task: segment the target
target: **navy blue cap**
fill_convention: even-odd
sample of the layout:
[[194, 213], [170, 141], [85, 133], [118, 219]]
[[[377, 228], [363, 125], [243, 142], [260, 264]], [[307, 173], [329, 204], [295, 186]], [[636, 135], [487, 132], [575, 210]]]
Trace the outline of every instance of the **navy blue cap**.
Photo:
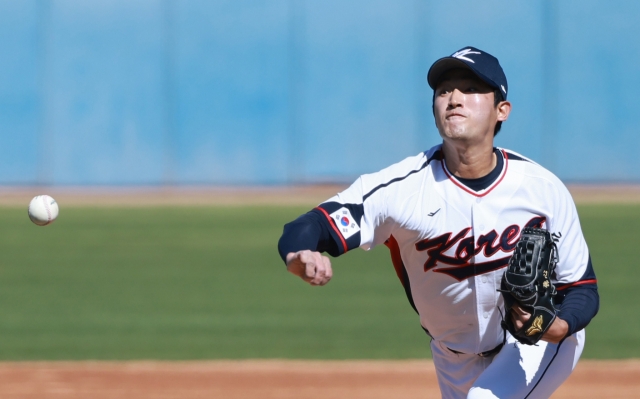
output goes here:
[[485, 52], [473, 47], [464, 47], [450, 56], [441, 58], [432, 65], [428, 73], [427, 78], [429, 86], [435, 90], [440, 77], [446, 72], [452, 69], [461, 68], [470, 70], [486, 83], [500, 91], [504, 100], [507, 99], [508, 86], [506, 77], [502, 68], [497, 58]]

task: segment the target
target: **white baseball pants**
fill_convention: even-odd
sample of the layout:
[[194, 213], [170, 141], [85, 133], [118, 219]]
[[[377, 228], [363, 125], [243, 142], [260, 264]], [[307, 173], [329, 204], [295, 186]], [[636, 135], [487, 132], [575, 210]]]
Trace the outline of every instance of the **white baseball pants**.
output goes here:
[[541, 341], [535, 346], [522, 345], [507, 333], [507, 341], [499, 353], [491, 357], [484, 358], [474, 354], [456, 354], [434, 339], [431, 343], [433, 358], [443, 399], [537, 399], [548, 398], [569, 376], [575, 367], [583, 350], [585, 341], [585, 331], [581, 330], [557, 344], [553, 344]]

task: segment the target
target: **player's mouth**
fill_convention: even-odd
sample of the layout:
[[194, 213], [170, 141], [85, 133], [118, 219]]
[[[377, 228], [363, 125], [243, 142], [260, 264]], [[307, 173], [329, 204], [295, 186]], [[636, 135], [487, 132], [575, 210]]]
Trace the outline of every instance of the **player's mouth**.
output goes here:
[[451, 113], [453, 114], [446, 115], [446, 119], [449, 120], [454, 120], [463, 119], [467, 117], [463, 115], [458, 113]]

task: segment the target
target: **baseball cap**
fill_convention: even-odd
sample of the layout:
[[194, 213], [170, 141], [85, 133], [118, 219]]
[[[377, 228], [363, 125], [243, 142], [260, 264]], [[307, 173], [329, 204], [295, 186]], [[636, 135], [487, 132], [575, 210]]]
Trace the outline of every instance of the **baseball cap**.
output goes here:
[[469, 69], [478, 76], [481, 80], [500, 91], [504, 100], [507, 99], [508, 86], [506, 77], [498, 59], [490, 54], [473, 47], [468, 46], [457, 51], [450, 56], [441, 58], [432, 65], [428, 73], [427, 78], [429, 86], [435, 90], [437, 84], [441, 76], [450, 69], [460, 68]]

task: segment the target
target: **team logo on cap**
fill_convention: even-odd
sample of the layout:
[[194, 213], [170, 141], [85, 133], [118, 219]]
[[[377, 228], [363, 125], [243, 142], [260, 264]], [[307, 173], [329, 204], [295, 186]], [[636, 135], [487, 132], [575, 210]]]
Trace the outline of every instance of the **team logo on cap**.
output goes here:
[[355, 221], [348, 208], [342, 207], [330, 215], [335, 222], [341, 235], [346, 239], [347, 239], [355, 234], [360, 231], [360, 227]]
[[472, 49], [465, 49], [456, 52], [450, 56], [452, 57], [467, 61], [472, 63], [476, 63], [473, 60], [467, 57], [466, 56], [470, 54], [481, 54], [481, 53], [477, 51], [473, 51]]

